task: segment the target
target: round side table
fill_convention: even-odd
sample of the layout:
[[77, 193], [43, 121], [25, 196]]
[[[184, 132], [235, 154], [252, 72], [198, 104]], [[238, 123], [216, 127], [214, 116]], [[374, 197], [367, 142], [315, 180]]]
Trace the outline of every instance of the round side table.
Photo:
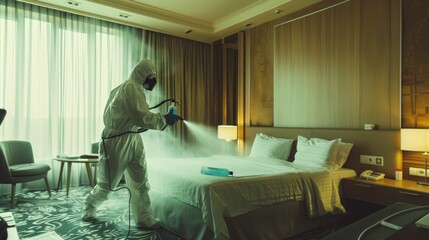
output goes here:
[[67, 181], [66, 183], [67, 189], [66, 193], [68, 198], [69, 192], [71, 169], [72, 163], [84, 163], [86, 166], [86, 168], [90, 185], [92, 188], [94, 185], [94, 177], [95, 175], [96, 177], [97, 169], [97, 165], [95, 165], [94, 173], [93, 177], [90, 164], [99, 162], [99, 158], [83, 158], [79, 157], [79, 158], [57, 157], [52, 158], [61, 163], [60, 167], [60, 171], [56, 191], [58, 192], [62, 179], [62, 175], [64, 167], [64, 164], [67, 163]]

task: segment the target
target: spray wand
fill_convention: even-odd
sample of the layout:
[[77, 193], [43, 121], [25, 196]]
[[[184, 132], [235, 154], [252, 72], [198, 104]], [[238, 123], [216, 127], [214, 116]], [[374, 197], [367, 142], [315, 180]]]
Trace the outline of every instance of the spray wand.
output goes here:
[[[173, 100], [168, 108], [167, 114], [163, 116], [165, 116], [167, 120], [167, 123], [169, 120], [167, 119], [174, 119], [174, 123], [169, 123], [169, 125], [173, 125], [174, 124], [179, 120], [183, 121], [184, 119], [181, 117], [177, 115], [177, 106], [176, 108], [175, 103], [178, 103], [174, 100]], [[161, 127], [161, 131], [163, 131], [168, 125], [165, 125], [162, 129]]]
[[[184, 119], [178, 115], [177, 114], [177, 107], [174, 105], [177, 103], [179, 105], [177, 101], [174, 99], [166, 99], [154, 106], [149, 108], [150, 110], [156, 108], [157, 108], [167, 102], [171, 102], [171, 104], [168, 108], [167, 114], [172, 114], [176, 115], [176, 117], [182, 121], [184, 121]], [[135, 133], [141, 133], [146, 131], [149, 129], [141, 128], [137, 131], [129, 131], [121, 133], [111, 136], [107, 137], [103, 137], [103, 139], [109, 139], [118, 137], [126, 134]], [[161, 131], [165, 129], [167, 126], [166, 124], [161, 130]]]

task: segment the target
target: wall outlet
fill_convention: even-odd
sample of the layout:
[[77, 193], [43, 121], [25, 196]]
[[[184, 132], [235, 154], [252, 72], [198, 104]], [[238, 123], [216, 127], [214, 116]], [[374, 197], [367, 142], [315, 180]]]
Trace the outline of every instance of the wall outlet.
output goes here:
[[[420, 176], [424, 177], [425, 176], [425, 172], [424, 168], [420, 168], [410, 167], [409, 170], [409, 175], [416, 176]], [[428, 173], [429, 175], [429, 170]]]
[[365, 164], [375, 165], [379, 166], [383, 166], [384, 164], [384, 158], [381, 156], [362, 155], [360, 155], [360, 156], [360, 163]]

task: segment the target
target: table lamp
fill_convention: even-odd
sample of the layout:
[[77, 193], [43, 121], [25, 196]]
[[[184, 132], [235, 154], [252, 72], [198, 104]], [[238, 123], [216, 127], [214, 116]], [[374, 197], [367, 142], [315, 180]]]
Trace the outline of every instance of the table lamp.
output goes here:
[[229, 125], [218, 125], [218, 139], [222, 139], [227, 141], [236, 140], [237, 138], [237, 126]]
[[410, 151], [417, 151], [422, 152], [425, 157], [425, 171], [424, 182], [417, 182], [418, 184], [425, 185], [429, 186], [429, 184], [427, 181], [427, 170], [429, 146], [429, 129], [401, 129], [401, 150]]

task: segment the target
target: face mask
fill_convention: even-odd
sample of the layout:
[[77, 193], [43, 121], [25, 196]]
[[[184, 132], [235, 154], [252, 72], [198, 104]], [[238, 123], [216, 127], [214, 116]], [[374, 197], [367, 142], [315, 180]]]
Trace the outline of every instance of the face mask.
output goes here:
[[155, 77], [151, 76], [148, 76], [143, 84], [143, 87], [147, 90], [152, 91], [157, 82]]

